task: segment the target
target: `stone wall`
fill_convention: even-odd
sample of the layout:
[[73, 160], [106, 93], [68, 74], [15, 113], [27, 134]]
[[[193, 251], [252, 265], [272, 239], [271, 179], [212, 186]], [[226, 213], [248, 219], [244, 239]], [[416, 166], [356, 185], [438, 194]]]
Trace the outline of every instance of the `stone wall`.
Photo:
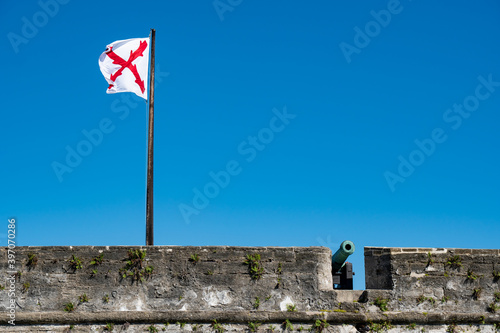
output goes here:
[[[429, 312], [453, 311], [462, 312], [487, 312], [491, 305], [495, 305], [495, 295], [500, 295], [500, 274], [500, 250], [455, 249], [449, 248], [381, 248], [371, 247], [365, 249], [365, 279], [367, 289], [381, 289], [390, 290], [390, 307], [395, 310], [402, 311], [410, 309]], [[500, 301], [498, 305], [500, 313]]]
[[[283, 332], [287, 331], [346, 332], [388, 331], [392, 333], [415, 330], [456, 333], [469, 331], [500, 332], [500, 300], [494, 298], [500, 295], [500, 283], [494, 273], [500, 271], [500, 255], [498, 250], [381, 248], [365, 248], [366, 291], [335, 291], [332, 285], [330, 249], [321, 247], [301, 248], [253, 247], [188, 247], [154, 246], [147, 247], [16, 247], [14, 277], [8, 265], [6, 248], [0, 250], [0, 288], [0, 311], [4, 317], [0, 323], [0, 332], [106, 332], [114, 325], [113, 332], [213, 332], [232, 331]], [[11, 280], [15, 288], [15, 326], [8, 324]]]

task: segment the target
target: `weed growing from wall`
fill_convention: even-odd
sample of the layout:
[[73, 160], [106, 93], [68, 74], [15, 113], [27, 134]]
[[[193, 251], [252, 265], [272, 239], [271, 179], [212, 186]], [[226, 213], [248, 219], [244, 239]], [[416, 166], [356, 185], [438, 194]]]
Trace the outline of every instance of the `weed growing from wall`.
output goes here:
[[195, 264], [196, 263], [200, 260], [200, 256], [196, 253], [194, 255], [193, 253], [190, 257], [189, 261]]
[[256, 322], [248, 322], [248, 327], [251, 332], [257, 332], [258, 329], [261, 324], [262, 323]]
[[455, 255], [453, 256], [448, 258], [446, 263], [444, 264], [447, 266], [449, 266], [454, 269], [458, 269], [462, 267], [461, 258], [459, 255]]
[[106, 326], [104, 328], [105, 331], [109, 331], [110, 332], [114, 330], [114, 323], [106, 323]]
[[64, 305], [64, 311], [69, 312], [73, 312], [74, 310], [74, 304], [70, 302]]
[[258, 297], [256, 297], [254, 303], [253, 302], [253, 307], [254, 309], [258, 309], [260, 306], [260, 298]]
[[282, 323], [284, 330], [286, 330], [293, 331], [294, 329], [293, 325], [292, 324], [289, 319], [287, 319]]
[[158, 327], [157, 329], [154, 325], [150, 325], [148, 328], [148, 332], [151, 333], [155, 333], [159, 332]]
[[373, 304], [377, 306], [382, 312], [387, 311], [388, 311], [388, 306], [387, 308], [388, 302], [388, 300], [387, 299], [383, 299], [379, 297], [377, 297], [374, 302]]
[[135, 249], [137, 250], [130, 249], [128, 252], [128, 257], [126, 260], [126, 265], [118, 271], [123, 280], [131, 276], [132, 282], [144, 282], [145, 278], [149, 278], [153, 272], [154, 268], [150, 266], [143, 267], [146, 254], [146, 250]]
[[482, 292], [482, 288], [478, 287], [480, 288], [475, 288], [473, 291], [472, 298], [476, 300], [478, 300], [480, 297]]
[[223, 324], [218, 323], [216, 319], [214, 319], [211, 324], [210, 326], [215, 332], [219, 333], [223, 333], [225, 330], [222, 325]]
[[475, 281], [476, 280], [481, 277], [483, 277], [477, 275], [469, 268], [467, 272], [467, 280], [471, 282]]
[[28, 260], [26, 265], [27, 265], [29, 269], [31, 269], [35, 268], [38, 262], [38, 258], [36, 254], [32, 253], [28, 253]]
[[102, 264], [103, 260], [103, 258], [104, 254], [102, 252], [100, 255], [95, 257], [90, 261], [90, 265], [92, 265], [93, 266]]
[[314, 331], [317, 332], [322, 332], [330, 325], [325, 321], [327, 320], [316, 320], [314, 325], [313, 326]]
[[259, 280], [262, 276], [264, 273], [264, 269], [262, 266], [261, 261], [260, 263], [261, 258], [260, 254], [256, 254], [252, 255], [248, 254], [246, 257], [247, 260], [242, 264], [248, 265], [250, 277], [255, 280]]
[[75, 271], [83, 268], [83, 264], [81, 259], [77, 257], [73, 254], [71, 259], [69, 260], [70, 266], [70, 268], [74, 270]]

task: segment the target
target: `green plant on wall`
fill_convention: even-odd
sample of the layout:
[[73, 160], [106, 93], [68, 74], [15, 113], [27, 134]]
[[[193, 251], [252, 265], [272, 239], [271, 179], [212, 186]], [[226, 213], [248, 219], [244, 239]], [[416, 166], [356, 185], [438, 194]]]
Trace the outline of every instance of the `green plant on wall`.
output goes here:
[[275, 288], [279, 288], [280, 287], [282, 282], [282, 278], [278, 276], [277, 279], [277, 283]]
[[495, 313], [500, 310], [500, 292], [495, 292], [493, 296], [494, 296], [493, 302], [489, 304], [487, 310], [493, 313]]
[[154, 325], [150, 325], [148, 328], [148, 332], [151, 333], [155, 333], [159, 332], [158, 327], [157, 329]]
[[431, 252], [428, 252], [427, 255], [428, 260], [427, 262], [427, 266], [429, 266], [434, 263], [434, 258], [433, 260]]
[[261, 258], [260, 254], [255, 254], [251, 255], [249, 253], [246, 257], [246, 261], [242, 264], [248, 265], [250, 277], [255, 280], [259, 280], [262, 276], [264, 272], [264, 268], [262, 266], [261, 261], [260, 263]]
[[79, 301], [80, 303], [84, 303], [89, 302], [88, 295], [87, 297], [86, 293], [83, 294], [79, 296]]
[[145, 259], [146, 255], [146, 250], [134, 249], [136, 250], [130, 249], [129, 248], [128, 255], [128, 260], [126, 261], [127, 265], [131, 266], [132, 267], [142, 267], [142, 264]]
[[71, 259], [69, 260], [70, 266], [70, 268], [74, 270], [75, 271], [83, 268], [83, 264], [81, 259], [77, 257], [73, 254]]
[[218, 323], [216, 319], [213, 319], [211, 325], [209, 326], [213, 329], [212, 330], [218, 333], [223, 333], [225, 330], [222, 325], [223, 324]]
[[316, 320], [313, 326], [314, 333], [315, 332], [322, 332], [330, 325], [325, 321], [327, 320], [318, 320], [320, 319]]
[[248, 327], [251, 332], [257, 332], [258, 329], [261, 324], [262, 323], [256, 322], [248, 322]]
[[149, 265], [144, 268], [144, 276], [146, 279], [150, 278], [153, 273], [154, 267]]
[[456, 324], [454, 323], [447, 325], [447, 327], [446, 332], [449, 333], [456, 333], [458, 332], [458, 328]]
[[64, 311], [68, 312], [72, 312], [74, 311], [74, 307], [73, 303], [70, 302], [64, 305]]
[[275, 288], [279, 288], [281, 286], [282, 280], [282, 276], [281, 278], [282, 272], [282, 263], [280, 262], [279, 261], [276, 272], [277, 274], [277, 283]]
[[292, 324], [289, 319], [286, 319], [282, 324], [282, 325], [285, 331], [286, 330], [293, 331], [294, 329], [293, 325]]
[[127, 254], [128, 254], [128, 258], [126, 259], [126, 263], [125, 267], [121, 268], [119, 271], [121, 278], [124, 279], [130, 277], [132, 280], [132, 284], [135, 280], [135, 282], [144, 282], [145, 278], [149, 278], [153, 272], [154, 268], [150, 266], [143, 267], [144, 262], [146, 255], [146, 250], [134, 249], [136, 250], [130, 249]]
[[196, 253], [195, 253], [190, 256], [189, 261], [193, 263], [197, 263], [200, 259], [200, 256]]
[[[417, 298], [417, 304], [421, 304], [427, 301], [433, 306], [434, 306], [437, 300], [435, 298], [431, 297], [426, 297], [423, 295], [422, 295]], [[444, 295], [441, 301], [443, 303], [447, 301], [447, 299]]]
[[100, 255], [95, 257], [90, 261], [90, 265], [98, 265], [102, 264], [103, 260], [103, 258], [104, 254], [102, 252]]
[[406, 326], [407, 331], [408, 330], [412, 330], [416, 329], [416, 323], [410, 323], [410, 324]]
[[377, 306], [380, 310], [384, 312], [384, 311], [388, 311], [388, 299], [384, 299], [380, 297], [377, 297], [374, 302], [373, 304]]
[[476, 280], [482, 276], [479, 276], [477, 275], [469, 268], [467, 272], [467, 280], [471, 282]]
[[446, 263], [445, 265], [449, 266], [452, 268], [457, 269], [461, 267], [462, 267], [461, 258], [459, 255], [455, 255], [448, 258]]
[[472, 298], [476, 300], [478, 300], [480, 297], [482, 292], [482, 288], [479, 287], [474, 289], [473, 290]]
[[109, 331], [110, 332], [114, 330], [114, 323], [106, 323], [106, 326], [104, 328], [105, 331]]
[[253, 306], [254, 309], [258, 309], [260, 306], [260, 299], [259, 297], [255, 297], [255, 300], [252, 306]]
[[386, 331], [392, 328], [393, 327], [390, 321], [385, 321], [380, 323], [376, 323], [370, 322], [370, 323], [369, 327], [371, 332], [377, 332]]
[[35, 267], [37, 267], [36, 266], [38, 262], [38, 258], [36, 254], [32, 253], [28, 253], [28, 260], [26, 265], [31, 269]]

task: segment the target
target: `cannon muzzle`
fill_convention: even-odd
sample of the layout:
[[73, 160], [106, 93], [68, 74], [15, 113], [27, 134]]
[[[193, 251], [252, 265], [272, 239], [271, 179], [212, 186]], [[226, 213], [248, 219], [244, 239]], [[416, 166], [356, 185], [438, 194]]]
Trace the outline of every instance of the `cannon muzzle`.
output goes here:
[[350, 255], [354, 253], [355, 249], [354, 243], [348, 240], [346, 240], [341, 243], [340, 247], [335, 253], [332, 257], [332, 272], [336, 272], [340, 271], [346, 260]]

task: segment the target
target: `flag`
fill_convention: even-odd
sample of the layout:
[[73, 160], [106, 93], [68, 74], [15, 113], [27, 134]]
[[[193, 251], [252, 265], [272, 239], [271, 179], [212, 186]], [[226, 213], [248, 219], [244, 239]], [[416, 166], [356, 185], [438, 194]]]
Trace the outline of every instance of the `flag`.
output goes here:
[[105, 52], [103, 52], [99, 58], [99, 65], [101, 71], [109, 85], [106, 93], [133, 92], [138, 96], [147, 100], [149, 53], [150, 42], [149, 38], [135, 38], [131, 39], [116, 41], [108, 45]]

